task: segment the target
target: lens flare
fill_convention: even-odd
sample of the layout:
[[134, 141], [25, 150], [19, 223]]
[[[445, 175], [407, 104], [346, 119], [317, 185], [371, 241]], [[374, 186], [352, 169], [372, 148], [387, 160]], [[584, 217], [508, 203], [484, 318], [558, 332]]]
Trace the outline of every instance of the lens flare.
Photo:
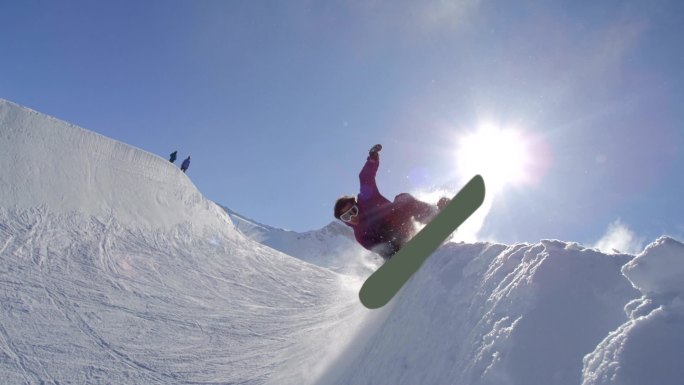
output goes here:
[[502, 128], [489, 124], [483, 124], [474, 132], [461, 137], [458, 142], [456, 157], [459, 177], [466, 180], [476, 174], [481, 174], [485, 179], [488, 189], [497, 191], [507, 185], [518, 185], [530, 182], [536, 179], [535, 175], [537, 167], [535, 163], [535, 147], [533, 138], [522, 131], [510, 128]]

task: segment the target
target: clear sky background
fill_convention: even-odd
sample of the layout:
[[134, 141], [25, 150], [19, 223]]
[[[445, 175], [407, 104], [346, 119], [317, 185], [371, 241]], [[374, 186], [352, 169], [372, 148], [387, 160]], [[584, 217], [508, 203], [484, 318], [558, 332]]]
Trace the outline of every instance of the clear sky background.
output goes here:
[[206, 197], [268, 225], [300, 231], [319, 228], [332, 221], [332, 204], [340, 195], [358, 193], [358, 174], [369, 148], [376, 143], [384, 144], [378, 185], [389, 199], [404, 191], [422, 196], [437, 188], [456, 193], [466, 176], [458, 172], [463, 139], [486, 124], [517, 131], [530, 144], [525, 183], [509, 183], [492, 192], [491, 204], [479, 237], [508, 243], [553, 238], [586, 243], [597, 242], [611, 226], [628, 232], [634, 240], [650, 241], [663, 233], [684, 239], [684, 154], [684, 3], [677, 1], [339, 1], [24, 1], [0, 1], [0, 97], [165, 157], [174, 150], [180, 151], [177, 163], [192, 154], [189, 176]]

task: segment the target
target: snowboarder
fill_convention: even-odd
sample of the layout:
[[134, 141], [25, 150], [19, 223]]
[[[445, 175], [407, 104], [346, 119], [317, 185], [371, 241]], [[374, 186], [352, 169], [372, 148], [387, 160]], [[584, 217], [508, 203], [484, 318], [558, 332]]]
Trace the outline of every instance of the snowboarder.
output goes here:
[[189, 155], [183, 162], [181, 165], [181, 170], [185, 173], [189, 166], [191, 157]]
[[177, 157], [177, 151], [175, 151], [170, 154], [170, 159], [168, 160], [172, 163], [174, 163]]
[[344, 196], [338, 199], [334, 208], [334, 216], [352, 228], [356, 239], [363, 247], [378, 254], [387, 260], [400, 250], [403, 245], [408, 242], [415, 232], [413, 220], [426, 224], [449, 202], [449, 198], [441, 198], [437, 206], [420, 201], [407, 193], [403, 193], [396, 196], [392, 203], [381, 194], [377, 187], [375, 178], [379, 165], [379, 153], [383, 146], [378, 144], [371, 148], [366, 162], [359, 175], [360, 183], [360, 192], [357, 197], [349, 196]]

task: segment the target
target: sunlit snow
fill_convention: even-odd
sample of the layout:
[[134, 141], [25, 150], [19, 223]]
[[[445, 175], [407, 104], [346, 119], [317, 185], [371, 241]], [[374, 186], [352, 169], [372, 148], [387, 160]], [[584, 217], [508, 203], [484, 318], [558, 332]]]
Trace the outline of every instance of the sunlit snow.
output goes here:
[[371, 312], [358, 302], [358, 287], [381, 261], [355, 244], [346, 227], [334, 224], [310, 233], [296, 233], [260, 224], [206, 199], [186, 175], [165, 159], [6, 101], [0, 101], [0, 254], [0, 383], [4, 384], [398, 384], [527, 385], [682, 384], [684, 348], [684, 245], [673, 238], [661, 237], [637, 255], [603, 252], [571, 242], [545, 239], [533, 244], [447, 243], [429, 258], [387, 307]]

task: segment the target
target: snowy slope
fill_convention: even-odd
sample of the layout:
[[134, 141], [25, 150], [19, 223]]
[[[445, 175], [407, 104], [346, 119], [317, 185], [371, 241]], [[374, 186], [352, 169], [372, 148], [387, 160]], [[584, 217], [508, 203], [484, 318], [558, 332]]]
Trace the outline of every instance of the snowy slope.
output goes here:
[[54, 213], [69, 213], [76, 211], [99, 217], [114, 216], [123, 223], [154, 228], [168, 228], [182, 222], [191, 223], [196, 226], [222, 227], [227, 221], [225, 214], [214, 204], [203, 197], [188, 178], [172, 164], [157, 156], [11, 103], [0, 100], [0, 138], [2, 145], [0, 156], [3, 165], [8, 165], [0, 175], [0, 201], [6, 207], [22, 209], [45, 205]]
[[[401, 292], [386, 324], [336, 383], [355, 384], [367, 380], [371, 383], [411, 384], [424, 383], [491, 384], [579, 384], [583, 357], [615, 326], [625, 320], [621, 306], [637, 294], [620, 275], [620, 266], [629, 259], [624, 256], [607, 256], [558, 242], [545, 241], [535, 245], [450, 244], [432, 256]], [[376, 367], [386, 368], [380, 373]]]
[[302, 235], [259, 224], [207, 201], [188, 178], [164, 159], [5, 101], [0, 101], [0, 161], [7, 166], [0, 175], [0, 379], [2, 384], [82, 383], [93, 384], [340, 384], [587, 385], [682, 384], [684, 347], [684, 244], [667, 236], [657, 240], [639, 255], [607, 254], [569, 242], [545, 240], [532, 244], [448, 243], [432, 255], [389, 304], [376, 312], [362, 308], [356, 294], [367, 269], [352, 265], [367, 260], [339, 223]]
[[277, 228], [259, 223], [235, 212], [227, 207], [223, 207], [228, 214], [237, 230], [253, 240], [289, 255], [293, 256], [313, 264], [324, 267], [340, 273], [360, 277], [365, 277], [371, 274], [382, 262], [381, 258], [363, 248], [356, 242], [352, 230], [347, 226], [339, 222], [333, 222], [321, 229], [302, 233]]
[[[344, 346], [345, 337], [352, 333], [367, 313], [355, 299], [355, 281], [298, 260], [251, 241], [235, 231], [225, 212], [200, 194], [185, 175], [166, 160], [8, 102], [0, 101], [0, 161], [7, 166], [0, 175], [0, 381], [4, 384], [75, 383], [106, 384], [227, 383], [261, 384], [282, 379], [295, 383], [312, 382]], [[327, 343], [331, 334], [340, 340], [335, 346]]]
[[393, 301], [393, 307], [385, 322], [360, 351], [347, 359], [344, 367], [337, 367], [321, 383], [348, 384], [370, 383], [399, 384], [584, 384], [681, 384], [684, 377], [680, 358], [684, 356], [684, 284], [684, 245], [670, 238], [661, 238], [636, 258], [629, 255], [608, 255], [571, 243], [548, 241], [530, 245], [448, 244], [431, 257]]

